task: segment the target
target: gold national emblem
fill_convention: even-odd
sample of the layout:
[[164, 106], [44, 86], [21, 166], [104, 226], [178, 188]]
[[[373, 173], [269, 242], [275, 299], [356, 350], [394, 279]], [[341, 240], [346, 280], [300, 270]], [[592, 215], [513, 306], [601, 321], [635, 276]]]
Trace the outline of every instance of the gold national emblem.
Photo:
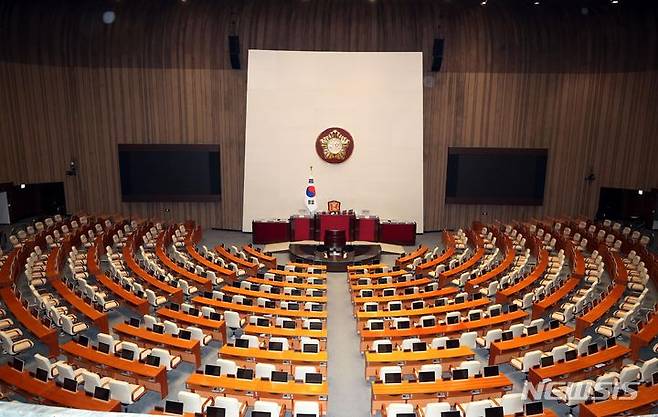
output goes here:
[[331, 163], [340, 163], [345, 161], [351, 156], [353, 149], [353, 138], [347, 131], [341, 128], [334, 127], [325, 130], [319, 135], [316, 141], [316, 150], [319, 156], [325, 161]]

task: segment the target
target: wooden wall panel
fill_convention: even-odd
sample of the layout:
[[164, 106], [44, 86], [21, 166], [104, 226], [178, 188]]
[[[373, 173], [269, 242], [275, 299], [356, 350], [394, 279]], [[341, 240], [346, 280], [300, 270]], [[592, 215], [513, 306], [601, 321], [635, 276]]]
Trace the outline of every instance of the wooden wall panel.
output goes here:
[[[616, 8], [604, 2], [586, 1], [591, 10], [586, 17], [569, 0], [535, 8], [521, 1], [481, 8], [477, 1], [393, 0], [364, 1], [344, 0], [247, 0], [168, 2], [151, 0], [116, 2], [63, 0], [59, 2], [10, 0], [0, 3], [0, 141], [3, 151], [0, 182], [66, 181], [68, 209], [122, 213], [177, 219], [193, 218], [205, 225], [237, 229], [241, 226], [246, 94], [246, 49], [251, 48], [366, 51], [424, 51], [425, 70], [429, 69], [433, 37], [446, 38], [445, 58], [441, 73], [424, 73], [425, 222], [427, 230], [465, 225], [475, 218], [490, 221], [558, 214], [594, 214], [600, 186], [658, 187], [658, 120], [655, 111], [658, 106], [657, 4], [639, 1]], [[220, 203], [121, 203], [118, 174], [117, 143], [218, 143], [221, 148], [223, 197]], [[549, 169], [544, 207], [445, 205], [443, 200], [448, 146], [549, 147]], [[229, 70], [226, 36], [234, 30], [241, 37], [243, 70]], [[100, 13], [109, 7], [115, 7], [118, 19], [111, 27], [100, 23]], [[68, 178], [63, 174], [71, 157], [78, 161], [80, 175]], [[589, 186], [583, 179], [592, 170], [598, 179]]]

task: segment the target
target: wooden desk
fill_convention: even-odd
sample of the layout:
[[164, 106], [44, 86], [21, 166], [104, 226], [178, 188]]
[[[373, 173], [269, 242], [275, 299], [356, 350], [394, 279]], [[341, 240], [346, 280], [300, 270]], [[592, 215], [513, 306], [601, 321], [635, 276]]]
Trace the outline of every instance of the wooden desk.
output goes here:
[[167, 298], [176, 303], [181, 303], [183, 299], [183, 294], [182, 289], [174, 287], [155, 278], [137, 264], [135, 260], [132, 247], [133, 245], [133, 236], [131, 235], [122, 250], [123, 257], [127, 267], [138, 277], [149, 286], [158, 290], [166, 294]]
[[5, 305], [12, 314], [21, 324], [25, 328], [47, 346], [49, 351], [48, 356], [53, 357], [57, 356], [59, 352], [58, 337], [57, 330], [49, 327], [44, 326], [42, 322], [28, 311], [15, 296], [10, 287], [0, 288], [0, 295]]
[[285, 277], [290, 276], [294, 276], [304, 278], [313, 278], [325, 280], [327, 279], [327, 275], [326, 271], [322, 273], [315, 273], [303, 272], [291, 271], [275, 269], [268, 269], [267, 273], [268, 272], [276, 275]]
[[81, 313], [95, 324], [103, 332], [107, 333], [109, 330], [108, 318], [107, 314], [96, 310], [93, 305], [88, 304], [74, 292], [68, 288], [66, 284], [60, 279], [59, 269], [63, 256], [63, 252], [60, 253], [61, 247], [55, 247], [48, 256], [46, 274], [48, 281], [56, 291], [67, 303], [71, 305], [74, 310]]
[[[377, 263], [377, 264], [355, 265], [348, 265], [347, 269], [348, 273], [348, 274], [355, 273], [367, 273], [368, 270], [380, 268], [386, 268], [384, 267], [390, 268], [390, 265], [383, 263]], [[366, 271], [364, 272], [361, 271]]]
[[55, 380], [51, 380], [44, 382], [32, 377], [26, 372], [19, 372], [8, 365], [2, 365], [0, 368], [0, 380], [3, 386], [12, 392], [16, 392], [25, 397], [31, 402], [41, 404], [50, 404], [77, 409], [81, 409], [105, 412], [121, 412], [122, 408], [120, 403], [116, 400], [104, 401], [86, 395], [84, 391], [80, 390], [74, 393], [66, 390], [56, 385]]
[[413, 276], [415, 272], [407, 270], [401, 269], [399, 270], [392, 270], [385, 272], [373, 272], [361, 273], [363, 272], [355, 273], [349, 273], [348, 278], [350, 282], [356, 281], [360, 279], [366, 278], [370, 278], [371, 280], [375, 280], [379, 278], [385, 277], [389, 277], [393, 278], [401, 276], [408, 274]]
[[414, 279], [403, 282], [398, 282], [387, 284], [354, 285], [356, 284], [350, 282], [350, 290], [354, 293], [358, 293], [362, 289], [369, 289], [374, 290], [390, 288], [397, 289], [414, 286], [424, 286], [434, 281], [428, 278], [422, 278], [418, 279]]
[[508, 313], [495, 317], [480, 319], [482, 320], [461, 322], [453, 325], [440, 325], [429, 327], [418, 327], [407, 329], [398, 330], [394, 329], [387, 329], [376, 331], [365, 330], [361, 332], [361, 352], [367, 350], [373, 340], [386, 338], [391, 339], [393, 343], [400, 344], [405, 338], [417, 337], [429, 343], [432, 338], [460, 333], [475, 331], [481, 336], [490, 329], [503, 327], [506, 325], [518, 322], [522, 322], [527, 317], [527, 313], [521, 310], [518, 310], [512, 313]]
[[271, 315], [281, 317], [312, 318], [327, 319], [327, 311], [315, 312], [317, 311], [291, 310], [286, 310], [278, 308], [267, 308], [259, 307], [254, 305], [250, 306], [221, 301], [198, 296], [191, 300], [193, 303], [215, 307], [221, 311], [231, 310], [239, 313], [242, 315]]
[[295, 301], [303, 303], [307, 302], [326, 303], [328, 298], [325, 296], [318, 297], [304, 296], [294, 296], [290, 295], [269, 293], [258, 291], [253, 291], [227, 285], [221, 288], [221, 292], [239, 295], [243, 295], [250, 298], [255, 299], [259, 297], [267, 298], [274, 301]]
[[586, 329], [601, 318], [613, 308], [622, 297], [625, 290], [625, 285], [619, 284], [615, 284], [613, 288], [603, 300], [584, 315], [576, 318], [576, 337], [582, 337]]
[[[533, 368], [528, 372], [528, 380], [532, 383], [536, 385], [545, 379], [558, 380], [562, 382], [576, 381], [586, 379], [593, 375], [599, 375], [612, 370], [621, 368], [622, 364], [622, 360], [630, 354], [630, 349], [620, 345], [600, 351], [592, 355], [583, 356], [571, 361], [553, 364], [554, 366]], [[606, 364], [596, 369], [596, 364]]]
[[200, 340], [186, 340], [167, 334], [161, 334], [148, 330], [143, 327], [134, 327], [124, 323], [119, 323], [113, 327], [115, 332], [119, 334], [122, 340], [133, 341], [139, 345], [151, 348], [155, 347], [164, 348], [170, 351], [174, 355], [180, 356], [181, 360], [192, 363], [198, 368], [201, 364]]
[[280, 287], [289, 287], [293, 288], [306, 290], [307, 289], [315, 289], [325, 291], [327, 290], [327, 284], [322, 284], [292, 283], [284, 281], [278, 281], [261, 278], [251, 277], [246, 280], [252, 283], [265, 284]]
[[408, 317], [430, 315], [442, 315], [449, 312], [460, 311], [466, 311], [483, 307], [489, 304], [489, 300], [485, 298], [480, 298], [482, 299], [467, 301], [463, 303], [450, 304], [438, 307], [428, 307], [420, 309], [416, 309], [391, 311], [379, 311], [373, 312], [359, 311], [357, 314], [357, 321], [362, 322], [371, 319], [390, 317]]
[[560, 305], [560, 301], [573, 291], [579, 284], [582, 278], [572, 275], [560, 288], [547, 297], [540, 301], [533, 303], [532, 308], [532, 318], [535, 319], [543, 317], [551, 310]]
[[289, 339], [293, 338], [298, 339], [302, 337], [316, 338], [317, 339], [326, 341], [327, 336], [327, 332], [326, 328], [319, 330], [302, 329], [302, 328], [291, 329], [272, 326], [267, 327], [252, 325], [248, 325], [243, 329], [246, 334], [260, 335], [264, 334], [277, 337], [285, 337]]
[[240, 367], [253, 368], [260, 362], [277, 364], [277, 370], [286, 372], [293, 376], [295, 366], [313, 366], [317, 368], [319, 372], [326, 376], [327, 374], [327, 364], [328, 356], [326, 350], [315, 353], [306, 353], [299, 351], [292, 350], [284, 351], [272, 351], [264, 349], [252, 348], [241, 348], [228, 345], [223, 345], [219, 352], [219, 356], [224, 359], [230, 359], [236, 361]]
[[654, 312], [649, 320], [639, 332], [630, 334], [631, 359], [638, 360], [640, 351], [641, 348], [648, 345], [658, 334], [658, 315]]
[[156, 255], [162, 264], [177, 275], [191, 282], [190, 285], [195, 285], [202, 291], [206, 290], [207, 291], [212, 290], [212, 282], [208, 279], [200, 276], [182, 267], [171, 260], [167, 255], [161, 240], [165, 237], [161, 235], [156, 246], [155, 251]]
[[16, 260], [19, 253], [19, 249], [15, 248], [9, 252], [4, 263], [0, 268], [0, 288], [9, 287], [14, 281], [14, 276], [18, 274], [19, 264]]
[[255, 379], [250, 381], [226, 376], [213, 376], [196, 373], [190, 376], [186, 383], [188, 389], [206, 396], [216, 396], [218, 392], [237, 397], [251, 407], [256, 400], [262, 399], [275, 401], [286, 406], [287, 409], [292, 409], [292, 401], [299, 400], [321, 401], [322, 409], [326, 410], [326, 402], [328, 398], [328, 383], [316, 384], [299, 383], [290, 381], [286, 383], [273, 382]]
[[226, 261], [234, 263], [241, 269], [245, 270], [246, 274], [255, 274], [259, 268], [259, 265], [256, 263], [250, 262], [238, 256], [234, 255], [227, 250], [223, 245], [219, 245], [214, 248], [216, 253]]
[[88, 263], [88, 269], [92, 274], [92, 270], [97, 281], [116, 296], [117, 301], [128, 305], [136, 309], [140, 313], [144, 315], [149, 313], [149, 308], [148, 301], [125, 289], [119, 284], [103, 273], [98, 264], [96, 253], [97, 248], [94, 244], [88, 251], [87, 261]]
[[612, 416], [633, 415], [648, 414], [655, 409], [655, 404], [658, 399], [658, 385], [654, 385], [649, 387], [643, 385], [639, 387], [636, 398], [631, 399], [620, 397], [617, 399], [610, 399], [603, 401], [586, 404], [583, 403], [579, 405], [579, 417], [605, 417]]
[[496, 301], [499, 303], [509, 303], [511, 299], [516, 297], [520, 293], [532, 285], [543, 276], [548, 266], [549, 254], [543, 247], [539, 252], [539, 256], [538, 261], [533, 270], [528, 276], [516, 284], [506, 288], [497, 291], [496, 296]]
[[387, 303], [390, 301], [395, 301], [408, 302], [410, 303], [417, 300], [438, 298], [455, 294], [459, 292], [458, 287], [445, 287], [434, 291], [426, 292], [421, 292], [413, 294], [407, 294], [388, 296], [361, 297], [354, 295], [352, 299], [352, 302], [357, 305], [370, 302], [383, 303]]
[[463, 380], [438, 381], [425, 383], [403, 381], [397, 384], [385, 384], [376, 382], [371, 384], [371, 412], [372, 416], [388, 404], [394, 402], [402, 402], [411, 403], [418, 406], [423, 406], [428, 403], [440, 401], [454, 404], [501, 396], [505, 392], [511, 390], [513, 383], [507, 376], [502, 374], [492, 377], [482, 377]]
[[516, 257], [516, 253], [509, 238], [503, 235], [499, 239], [503, 240], [501, 249], [505, 252], [505, 257], [499, 265], [490, 271], [478, 277], [468, 280], [465, 285], [465, 291], [471, 293], [479, 291], [480, 287], [487, 283], [496, 279], [508, 269], [513, 263]]
[[449, 259], [454, 255], [456, 250], [455, 245], [455, 238], [451, 233], [447, 231], [443, 231], [442, 236], [445, 249], [444, 253], [440, 255], [435, 258], [421, 264], [417, 266], [416, 273], [422, 274], [426, 274], [430, 272], [435, 270], [438, 265], [441, 264]]
[[70, 363], [101, 375], [110, 377], [126, 381], [130, 383], [143, 385], [147, 389], [155, 391], [160, 393], [162, 398], [168, 396], [167, 370], [163, 365], [156, 367], [141, 363], [136, 360], [130, 361], [111, 354], [105, 354], [90, 347], [85, 347], [74, 341], [70, 341], [60, 347], [66, 354]]
[[191, 223], [190, 228], [192, 229], [185, 239], [185, 247], [188, 253], [194, 260], [205, 268], [214, 271], [217, 276], [220, 277], [229, 282], [235, 281], [236, 277], [236, 272], [218, 265], [210, 261], [204, 257], [197, 251], [196, 246], [202, 237], [202, 230], [200, 226], [195, 226]]
[[433, 349], [428, 346], [428, 350], [424, 351], [410, 352], [395, 350], [390, 353], [378, 353], [368, 351], [364, 353], [366, 363], [365, 372], [365, 378], [368, 379], [377, 375], [380, 368], [384, 366], [401, 366], [403, 375], [413, 374], [421, 365], [431, 363], [441, 363], [445, 369], [447, 367], [457, 367], [459, 363], [465, 360], [470, 360], [474, 358], [474, 353], [469, 347], [461, 346], [457, 348], [445, 349]]
[[[307, 269], [311, 267], [315, 269], [319, 269], [324, 271], [323, 274], [326, 273], [327, 265], [313, 264], [298, 262], [290, 262], [285, 265], [287, 265]], [[271, 269], [277, 269], [275, 268], [268, 268]]]
[[408, 254], [407, 255], [398, 257], [395, 261], [396, 266], [405, 266], [413, 261], [416, 257], [422, 257], [426, 254], [428, 250], [427, 246], [422, 245], [417, 248]]
[[157, 310], [157, 315], [166, 319], [171, 320], [179, 324], [186, 325], [190, 325], [201, 328], [201, 329], [210, 333], [214, 339], [220, 341], [227, 340], [226, 329], [226, 325], [224, 320], [218, 321], [203, 317], [195, 316], [179, 311], [175, 311], [168, 308], [161, 308]]
[[469, 231], [469, 238], [475, 246], [475, 252], [470, 258], [454, 268], [440, 273], [439, 278], [440, 283], [445, 283], [452, 277], [460, 274], [474, 267], [481, 259], [485, 253], [484, 245], [482, 239], [477, 232]]
[[558, 345], [565, 344], [573, 334], [574, 330], [568, 326], [560, 326], [558, 328], [539, 332], [535, 335], [523, 337], [519, 337], [506, 341], [496, 341], [491, 344], [489, 360], [489, 365], [499, 364], [509, 362], [512, 358], [521, 356], [526, 352], [530, 350], [538, 350], [547, 351]]
[[276, 258], [274, 256], [268, 255], [259, 250], [250, 245], [242, 245], [242, 249], [247, 255], [255, 257], [259, 260], [259, 262], [263, 264], [268, 268], [276, 268], [277, 262]]

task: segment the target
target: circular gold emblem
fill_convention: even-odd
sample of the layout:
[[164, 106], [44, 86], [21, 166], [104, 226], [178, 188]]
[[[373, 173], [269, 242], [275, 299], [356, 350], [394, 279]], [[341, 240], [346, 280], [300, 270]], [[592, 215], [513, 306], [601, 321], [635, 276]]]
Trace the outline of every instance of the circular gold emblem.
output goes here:
[[325, 130], [319, 135], [316, 141], [316, 150], [321, 159], [330, 163], [340, 163], [345, 161], [351, 156], [354, 146], [354, 142], [351, 134], [342, 128], [333, 127]]

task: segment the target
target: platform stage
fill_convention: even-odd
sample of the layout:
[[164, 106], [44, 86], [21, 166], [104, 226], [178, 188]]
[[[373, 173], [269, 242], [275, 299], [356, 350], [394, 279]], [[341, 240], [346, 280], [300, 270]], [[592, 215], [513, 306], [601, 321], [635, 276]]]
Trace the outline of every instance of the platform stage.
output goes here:
[[349, 244], [344, 246], [341, 252], [331, 252], [329, 247], [324, 244], [312, 244], [290, 243], [289, 248], [290, 259], [295, 262], [312, 263], [327, 265], [327, 272], [343, 272], [347, 271], [347, 267], [359, 263], [365, 264], [379, 262], [382, 252], [380, 244]]

